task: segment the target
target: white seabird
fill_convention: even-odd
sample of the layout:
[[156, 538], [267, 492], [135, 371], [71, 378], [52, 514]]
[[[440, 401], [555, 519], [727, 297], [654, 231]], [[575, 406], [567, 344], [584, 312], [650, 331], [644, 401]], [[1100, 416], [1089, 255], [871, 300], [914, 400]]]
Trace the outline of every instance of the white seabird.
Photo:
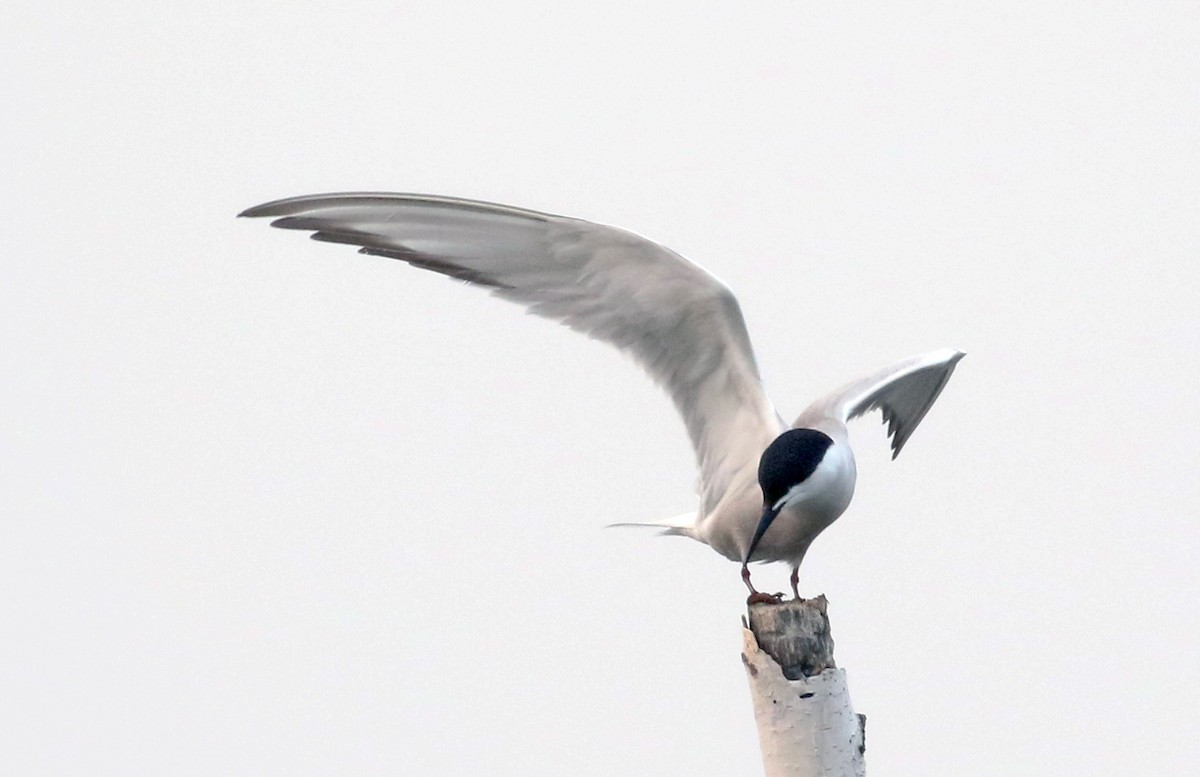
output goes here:
[[615, 346], [632, 357], [668, 392], [685, 422], [700, 468], [701, 505], [696, 513], [650, 525], [703, 542], [740, 565], [752, 600], [763, 597], [751, 585], [748, 562], [785, 561], [791, 565], [791, 587], [798, 599], [798, 569], [812, 540], [846, 510], [854, 491], [857, 470], [846, 427], [848, 420], [877, 408], [884, 415], [895, 458], [941, 392], [964, 353], [948, 348], [905, 359], [815, 401], [789, 427], [776, 412], [764, 391], [739, 305], [729, 288], [705, 270], [664, 247], [623, 229], [492, 203], [428, 195], [377, 193], [340, 193], [289, 198], [249, 208], [240, 216], [273, 217], [272, 226], [311, 231], [313, 239], [359, 246], [359, 253], [385, 256], [490, 289], [494, 294]]

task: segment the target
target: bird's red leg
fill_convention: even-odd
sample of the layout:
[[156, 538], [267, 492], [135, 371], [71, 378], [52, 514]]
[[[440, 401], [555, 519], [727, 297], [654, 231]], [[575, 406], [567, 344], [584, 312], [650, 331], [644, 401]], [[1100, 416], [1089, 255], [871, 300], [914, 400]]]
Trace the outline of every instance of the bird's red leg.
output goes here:
[[741, 576], [751, 595], [757, 594], [758, 593], [751, 583], [750, 572], [747, 564], [743, 564], [741, 568]]
[[750, 574], [747, 564], [742, 564], [742, 579], [750, 591], [750, 595], [747, 600], [748, 605], [760, 603], [778, 604], [782, 601], [779, 596], [758, 592], [753, 586], [750, 580]]
[[791, 587], [796, 601], [801, 601], [801, 598], [798, 592], [798, 567], [793, 567], [790, 579]]

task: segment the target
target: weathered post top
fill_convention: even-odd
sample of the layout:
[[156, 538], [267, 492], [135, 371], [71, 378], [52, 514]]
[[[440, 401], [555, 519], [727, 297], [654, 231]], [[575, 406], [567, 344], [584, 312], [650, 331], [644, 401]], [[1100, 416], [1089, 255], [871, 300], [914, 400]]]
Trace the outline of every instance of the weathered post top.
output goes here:
[[834, 646], [827, 613], [827, 600], [824, 594], [812, 599], [791, 600], [776, 604], [754, 604], [749, 606], [749, 628], [754, 634], [760, 648], [768, 654], [778, 663], [787, 679], [792, 680], [817, 675], [827, 668], [836, 668], [833, 653]]

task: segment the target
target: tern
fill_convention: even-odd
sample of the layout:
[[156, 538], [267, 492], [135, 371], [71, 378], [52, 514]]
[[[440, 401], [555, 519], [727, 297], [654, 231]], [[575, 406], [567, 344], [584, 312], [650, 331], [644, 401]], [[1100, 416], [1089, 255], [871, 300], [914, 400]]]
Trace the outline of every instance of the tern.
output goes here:
[[944, 388], [963, 352], [945, 348], [909, 358], [850, 383], [812, 403], [790, 426], [783, 421], [765, 393], [739, 304], [729, 288], [704, 269], [663, 246], [620, 228], [503, 205], [434, 195], [381, 193], [335, 193], [288, 198], [252, 207], [240, 216], [273, 218], [272, 226], [312, 232], [312, 239], [358, 246], [360, 253], [387, 257], [492, 290], [493, 294], [618, 348], [639, 363], [670, 395], [686, 426], [700, 469], [700, 505], [697, 512], [647, 525], [703, 542], [728, 559], [738, 562], [752, 601], [779, 600], [757, 592], [750, 579], [749, 562], [788, 562], [791, 588], [797, 600], [799, 568], [812, 541], [847, 509], [855, 489], [856, 467], [846, 424], [857, 416], [879, 409], [887, 426], [894, 459]]

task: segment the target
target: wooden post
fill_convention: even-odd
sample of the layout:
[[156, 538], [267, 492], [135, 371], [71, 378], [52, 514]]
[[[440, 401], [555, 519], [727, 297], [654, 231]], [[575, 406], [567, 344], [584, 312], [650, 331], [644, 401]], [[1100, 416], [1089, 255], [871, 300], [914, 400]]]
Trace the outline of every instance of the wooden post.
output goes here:
[[855, 714], [851, 705], [844, 670], [835, 667], [826, 600], [823, 595], [814, 599], [750, 605], [748, 623], [744, 620], [744, 646], [742, 656], [749, 681], [766, 777], [865, 777], [865, 716]]

